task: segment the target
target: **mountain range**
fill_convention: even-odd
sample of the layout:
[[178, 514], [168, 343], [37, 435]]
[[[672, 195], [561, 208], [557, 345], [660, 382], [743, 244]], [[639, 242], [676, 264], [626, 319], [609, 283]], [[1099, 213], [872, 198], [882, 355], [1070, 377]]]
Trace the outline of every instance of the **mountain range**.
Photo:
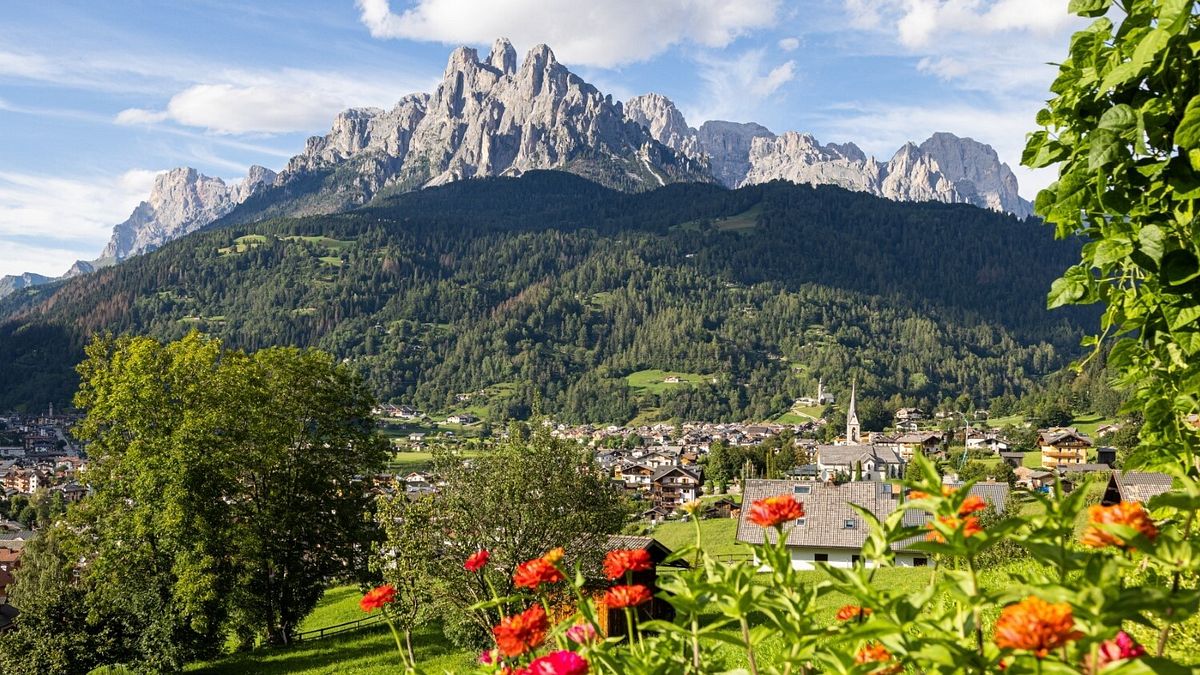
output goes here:
[[[731, 189], [779, 180], [816, 185], [833, 185], [893, 200], [964, 203], [1021, 217], [1031, 215], [1031, 205], [1018, 195], [1016, 178], [989, 145], [939, 132], [919, 145], [907, 143], [884, 164], [851, 143], [823, 145], [810, 135], [791, 131], [778, 135], [759, 124], [709, 121], [694, 129], [670, 100], [656, 93], [616, 102], [559, 63], [545, 44], [532, 48], [521, 62], [510, 42], [499, 38], [484, 59], [474, 49], [463, 47], [453, 50], [440, 83], [432, 93], [405, 95], [392, 109], [356, 108], [339, 113], [326, 136], [312, 137], [279, 173], [254, 165], [243, 180], [232, 184], [184, 166], [159, 175], [147, 200], [139, 204], [127, 220], [115, 226], [111, 240], [95, 261], [78, 261], [61, 279], [88, 273], [145, 252], [213, 223], [248, 223], [270, 217], [335, 213], [367, 204], [378, 197], [473, 178], [519, 175], [538, 168], [566, 171], [614, 189], [635, 193], [678, 182], [716, 183]], [[0, 298], [16, 290], [58, 280], [37, 274], [0, 278]]]

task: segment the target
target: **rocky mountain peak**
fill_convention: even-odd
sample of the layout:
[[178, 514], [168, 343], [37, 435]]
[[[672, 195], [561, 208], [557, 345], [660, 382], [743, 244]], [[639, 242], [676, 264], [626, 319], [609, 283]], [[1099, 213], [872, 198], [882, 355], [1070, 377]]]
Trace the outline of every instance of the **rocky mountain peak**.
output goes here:
[[488, 63], [502, 73], [508, 75], [515, 74], [517, 67], [517, 53], [510, 41], [506, 38], [498, 38], [494, 43], [488, 58]]
[[1002, 162], [994, 149], [971, 138], [963, 138], [947, 132], [937, 132], [919, 146], [920, 150], [934, 159], [943, 173], [959, 186], [961, 192], [972, 195], [971, 202], [981, 207], [1025, 217], [1033, 213], [1031, 204], [1019, 196], [1017, 180], [1010, 167]]
[[671, 100], [661, 94], [651, 93], [634, 97], [624, 103], [623, 110], [625, 117], [645, 127], [655, 139], [672, 149], [691, 157], [699, 157], [701, 153], [699, 141], [696, 130], [688, 126], [684, 117]]

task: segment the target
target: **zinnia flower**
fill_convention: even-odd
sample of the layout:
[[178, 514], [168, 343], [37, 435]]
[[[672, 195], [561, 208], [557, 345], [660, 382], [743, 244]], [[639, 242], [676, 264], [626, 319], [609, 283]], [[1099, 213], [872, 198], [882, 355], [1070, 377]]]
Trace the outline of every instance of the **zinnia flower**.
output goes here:
[[386, 584], [373, 589], [364, 595], [360, 602], [360, 608], [365, 612], [369, 612], [383, 607], [394, 602], [396, 590], [391, 585]]
[[880, 664], [870, 672], [880, 675], [893, 675], [902, 671], [902, 664], [896, 663], [890, 652], [882, 645], [878, 643], [868, 643], [859, 650], [855, 657], [855, 662], [860, 665], [867, 664]]
[[513, 575], [514, 584], [518, 587], [531, 589], [535, 591], [543, 584], [551, 584], [564, 580], [565, 576], [553, 563], [545, 557], [530, 560], [518, 565]]
[[872, 613], [872, 609], [853, 605], [845, 605], [839, 609], [836, 615], [836, 619], [840, 621], [845, 621], [860, 617], [864, 618]]
[[804, 517], [805, 513], [803, 504], [799, 502], [790, 494], [767, 497], [767, 498], [753, 502], [750, 509], [749, 519], [754, 523], [762, 527], [774, 527]]
[[987, 505], [986, 501], [981, 497], [977, 495], [970, 495], [964, 500], [963, 504], [958, 508], [958, 516], [965, 516], [985, 509]]
[[566, 637], [572, 642], [578, 644], [589, 644], [595, 641], [598, 636], [595, 627], [589, 623], [577, 623], [568, 628], [565, 633]]
[[1090, 547], [1101, 548], [1109, 545], [1129, 550], [1133, 548], [1127, 541], [1103, 528], [1106, 525], [1122, 525], [1132, 528], [1150, 540], [1156, 539], [1159, 531], [1140, 502], [1121, 502], [1112, 506], [1093, 505], [1089, 507], [1089, 519], [1090, 525], [1082, 537], [1082, 543]]
[[606, 576], [611, 580], [619, 579], [629, 572], [645, 571], [651, 569], [652, 563], [649, 552], [644, 549], [622, 549], [608, 552], [603, 563], [603, 568]]
[[1119, 661], [1136, 658], [1145, 655], [1144, 647], [1136, 643], [1130, 635], [1123, 631], [1119, 631], [1115, 638], [1105, 641], [1099, 646], [1097, 656], [1098, 665], [1094, 670], [1098, 670], [1109, 664]]
[[638, 606], [650, 601], [653, 597], [650, 591], [645, 585], [620, 585], [614, 586], [607, 591], [604, 597], [604, 603], [611, 608], [621, 608]]
[[1034, 652], [1041, 659], [1052, 650], [1082, 636], [1079, 631], [1074, 630], [1074, 619], [1070, 605], [1066, 603], [1049, 603], [1035, 596], [1031, 596], [1021, 601], [1003, 608], [995, 625], [995, 644], [1002, 649], [1020, 649]]
[[544, 641], [549, 625], [544, 608], [539, 604], [534, 604], [522, 613], [504, 618], [493, 630], [497, 646], [501, 654], [507, 657], [518, 656], [537, 647]]
[[526, 671], [531, 675], [584, 675], [588, 672], [589, 666], [588, 662], [576, 653], [568, 650], [562, 650], [552, 652], [533, 661]]
[[490, 556], [489, 552], [485, 549], [481, 549], [467, 558], [464, 563], [464, 567], [467, 571], [476, 572], [482, 569], [489, 562]]
[[552, 564], [557, 564], [565, 556], [565, 552], [563, 547], [556, 547], [542, 556], [543, 559]]
[[[983, 531], [983, 528], [978, 518], [974, 516], [967, 516], [961, 519], [953, 516], [940, 516], [937, 521], [952, 529], [961, 530], [964, 537], [970, 537]], [[931, 530], [927, 536], [927, 540], [939, 543], [945, 543], [946, 539], [941, 532], [937, 530], [932, 522], [928, 522], [925, 528]]]

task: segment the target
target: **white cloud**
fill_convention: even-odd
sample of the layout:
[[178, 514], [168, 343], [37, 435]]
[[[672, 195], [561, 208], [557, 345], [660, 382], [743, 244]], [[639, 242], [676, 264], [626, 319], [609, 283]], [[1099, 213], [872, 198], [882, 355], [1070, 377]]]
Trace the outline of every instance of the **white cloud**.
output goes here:
[[801, 41], [795, 37], [787, 37], [779, 40], [777, 46], [784, 51], [793, 51], [801, 46]]
[[121, 111], [114, 120], [120, 124], [154, 124], [167, 120], [221, 134], [310, 132], [326, 128], [334, 116], [346, 108], [368, 106], [389, 107], [406, 94], [431, 88], [434, 81], [411, 78], [364, 78], [340, 73], [286, 69], [273, 72], [226, 71], [215, 75], [212, 82], [195, 84], [172, 96], [164, 111], [132, 108]]
[[731, 58], [724, 59], [705, 54], [695, 55], [694, 59], [699, 66], [699, 75], [705, 87], [698, 97], [703, 103], [686, 106], [685, 116], [696, 126], [707, 120], [719, 119], [743, 121], [752, 120], [762, 104], [769, 99], [785, 84], [797, 78], [796, 62], [792, 60], [773, 66], [765, 64], [766, 48], [748, 50]]
[[[61, 275], [76, 259], [96, 257], [110, 236], [113, 225], [126, 219], [139, 202], [147, 198], [158, 171], [134, 169], [115, 176], [82, 176], [70, 178], [14, 172], [0, 172], [0, 243], [0, 275], [30, 271], [51, 275]], [[46, 254], [35, 255], [34, 249], [46, 249]]]
[[569, 64], [608, 67], [645, 60], [677, 44], [691, 43], [707, 47], [724, 47], [743, 34], [773, 25], [780, 0], [609, 0], [583, 3], [576, 0], [419, 0], [399, 13], [392, 12], [389, 0], [357, 0], [363, 22], [374, 37], [472, 44], [488, 43], [502, 35], [522, 44], [545, 43], [551, 45], [560, 59]]

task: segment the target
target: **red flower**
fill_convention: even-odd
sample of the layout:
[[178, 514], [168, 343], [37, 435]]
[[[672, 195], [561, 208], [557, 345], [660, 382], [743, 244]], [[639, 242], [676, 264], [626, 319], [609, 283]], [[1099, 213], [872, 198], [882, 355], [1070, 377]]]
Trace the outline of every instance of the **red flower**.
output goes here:
[[879, 675], [894, 675], [902, 670], [902, 664], [896, 662], [890, 652], [882, 645], [878, 643], [867, 643], [857, 653], [854, 660], [858, 664], [880, 664], [869, 672]]
[[652, 563], [649, 552], [644, 549], [623, 549], [607, 552], [603, 566], [606, 576], [611, 580], [619, 579], [629, 572], [645, 571], [651, 569]]
[[518, 587], [531, 589], [535, 591], [543, 584], [552, 584], [566, 579], [561, 571], [544, 557], [530, 560], [518, 565], [513, 575], [514, 584]]
[[526, 671], [531, 675], [585, 675], [590, 667], [587, 661], [574, 652], [565, 650], [552, 652], [533, 661]]
[[1132, 549], [1128, 541], [1100, 527], [1106, 525], [1121, 525], [1129, 527], [1137, 531], [1149, 540], [1155, 539], [1158, 534], [1157, 528], [1140, 502], [1121, 502], [1111, 506], [1094, 505], [1089, 507], [1089, 527], [1082, 537], [1082, 543], [1088, 546], [1098, 548], [1109, 546]]
[[365, 612], [370, 612], [376, 609], [379, 609], [395, 601], [395, 589], [391, 585], [385, 584], [374, 589], [365, 594], [360, 601], [360, 608]]
[[1070, 605], [1066, 603], [1049, 603], [1035, 596], [1031, 596], [1021, 601], [1003, 608], [995, 626], [995, 641], [997, 646], [1003, 649], [1017, 649], [1033, 651], [1040, 659], [1051, 651], [1083, 635], [1074, 629], [1074, 619]]
[[799, 502], [790, 494], [785, 494], [754, 501], [750, 509], [749, 519], [754, 523], [762, 527], [774, 527], [804, 517], [805, 513], [803, 504]]
[[840, 621], [845, 621], [861, 617], [864, 618], [872, 613], [872, 609], [853, 605], [845, 605], [839, 609], [836, 615], [836, 619]]
[[964, 501], [958, 511], [958, 516], [965, 516], [985, 509], [987, 505], [986, 501], [981, 497], [977, 495], [969, 495]]
[[492, 629], [500, 653], [506, 657], [518, 656], [537, 647], [544, 641], [549, 625], [545, 612], [541, 605], [535, 604], [520, 614], [512, 615], [501, 620], [500, 624]]
[[638, 606], [650, 601], [653, 596], [649, 589], [642, 585], [617, 585], [609, 589], [604, 596], [604, 604], [611, 608], [621, 608]]
[[469, 557], [464, 563], [464, 567], [467, 571], [476, 572], [482, 569], [488, 562], [490, 558], [489, 552], [485, 549], [481, 549]]
[[[940, 516], [937, 521], [952, 529], [960, 529], [965, 537], [970, 537], [983, 531], [983, 528], [978, 518], [974, 516], [967, 516], [961, 519], [951, 516]], [[927, 536], [927, 540], [939, 543], [946, 543], [945, 537], [937, 530], [932, 522], [928, 522], [925, 528], [931, 530]]]

